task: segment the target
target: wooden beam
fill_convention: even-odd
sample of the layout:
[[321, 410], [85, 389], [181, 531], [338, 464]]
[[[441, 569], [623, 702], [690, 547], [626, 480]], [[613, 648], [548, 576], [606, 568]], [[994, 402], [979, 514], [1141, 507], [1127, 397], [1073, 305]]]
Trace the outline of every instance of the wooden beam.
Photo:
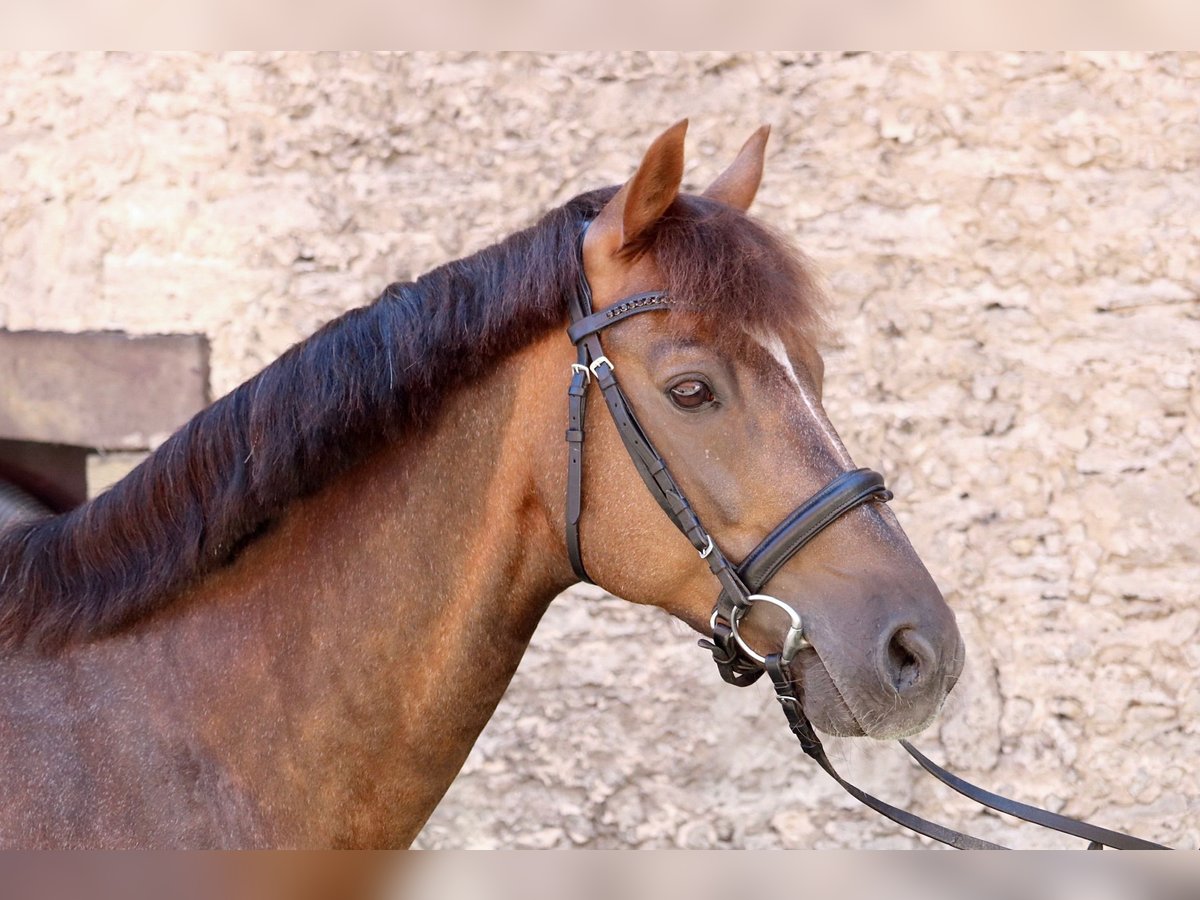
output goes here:
[[29, 331], [0, 331], [0, 438], [112, 450], [142, 450], [156, 446], [208, 403], [208, 341], [202, 335], [164, 335], [136, 336], [115, 332], [73, 334]]

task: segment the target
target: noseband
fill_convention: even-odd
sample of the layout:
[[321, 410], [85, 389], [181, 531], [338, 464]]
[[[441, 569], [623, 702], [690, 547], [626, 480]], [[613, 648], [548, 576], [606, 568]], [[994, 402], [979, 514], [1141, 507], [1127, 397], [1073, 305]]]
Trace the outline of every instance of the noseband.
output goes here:
[[[853, 797], [898, 824], [958, 849], [1002, 849], [1006, 847], [958, 832], [881, 801], [842, 778], [833, 767], [803, 709], [797, 686], [790, 676], [789, 665], [801, 650], [809, 647], [798, 611], [779, 599], [759, 592], [790, 558], [842, 515], [868, 502], [886, 502], [893, 497], [881, 474], [865, 468], [844, 472], [792, 512], [755, 547], [738, 566], [731, 563], [700, 520], [637, 419], [616, 378], [614, 363], [604, 354], [599, 333], [641, 313], [669, 310], [672, 302], [666, 290], [634, 294], [601, 311], [592, 311], [592, 292], [584, 270], [581, 235], [579, 246], [579, 278], [576, 292], [567, 299], [571, 322], [567, 331], [578, 352], [568, 392], [566, 542], [569, 559], [578, 579], [592, 584], [581, 557], [580, 532], [587, 387], [596, 380], [619, 435], [637, 471], [654, 499], [711, 569], [721, 588], [710, 619], [712, 639], [698, 642], [711, 653], [723, 680], [738, 687], [748, 686], [767, 673], [793, 733], [807, 754]], [[905, 741], [899, 741], [927, 772], [966, 796], [990, 808], [1091, 842], [1088, 848], [1168, 849], [1160, 845], [1004, 798], [973, 785], [939, 767]], [[792, 619], [780, 651], [761, 656], [748, 646], [737, 631], [741, 617], [758, 601], [782, 608]]]

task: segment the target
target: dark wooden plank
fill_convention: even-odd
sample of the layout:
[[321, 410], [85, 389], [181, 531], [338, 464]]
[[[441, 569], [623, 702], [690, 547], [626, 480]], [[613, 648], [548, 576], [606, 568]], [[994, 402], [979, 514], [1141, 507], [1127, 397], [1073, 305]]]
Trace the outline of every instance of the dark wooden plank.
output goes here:
[[207, 341], [202, 335], [169, 335], [135, 336], [117, 332], [72, 334], [28, 331], [0, 331], [0, 438], [35, 441], [114, 450], [137, 450], [155, 446], [209, 402]]
[[89, 451], [83, 447], [34, 442], [5, 440], [0, 439], [0, 479], [14, 484], [57, 512], [65, 511], [85, 501], [88, 495], [86, 465]]

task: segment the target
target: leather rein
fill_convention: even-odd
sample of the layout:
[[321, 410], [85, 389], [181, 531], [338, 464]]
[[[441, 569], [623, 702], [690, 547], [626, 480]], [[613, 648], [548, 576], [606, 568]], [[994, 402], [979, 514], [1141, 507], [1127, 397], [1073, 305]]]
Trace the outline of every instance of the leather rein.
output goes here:
[[[924, 819], [872, 796], [839, 776], [803, 709], [797, 684], [791, 679], [789, 664], [808, 644], [800, 616], [790, 605], [761, 591], [784, 564], [820, 532], [850, 510], [869, 502], [883, 503], [893, 498], [881, 475], [866, 468], [844, 472], [786, 517], [738, 566], [730, 562], [700, 520], [637, 419], [616, 378], [614, 363], [604, 354], [599, 333], [634, 316], [671, 308], [671, 297], [663, 290], [632, 295], [601, 311], [593, 312], [591, 289], [583, 267], [581, 235], [578, 290], [568, 300], [570, 320], [568, 335], [579, 351], [568, 390], [566, 545], [574, 572], [583, 582], [592, 583], [583, 563], [580, 540], [586, 402], [590, 383], [595, 379], [623, 443], [642, 481], [673, 524], [684, 534], [718, 581], [720, 592], [711, 617], [712, 639], [698, 642], [711, 653], [723, 680], [736, 686], [746, 687], [768, 673], [789, 726], [805, 753], [856, 799], [890, 820], [927, 837], [959, 849], [1009, 849]], [[969, 783], [932, 762], [903, 739], [899, 743], [931, 775], [963, 795], [994, 810], [1089, 841], [1089, 849], [1170, 849], [1161, 845], [1005, 798]], [[739, 634], [738, 623], [756, 601], [778, 606], [792, 619], [780, 651], [762, 656], [749, 647]]]

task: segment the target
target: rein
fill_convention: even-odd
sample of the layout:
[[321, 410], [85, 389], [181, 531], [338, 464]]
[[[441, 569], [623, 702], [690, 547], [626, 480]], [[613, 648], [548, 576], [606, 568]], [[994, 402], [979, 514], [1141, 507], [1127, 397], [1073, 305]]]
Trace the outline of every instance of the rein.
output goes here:
[[[617, 380], [614, 365], [604, 353], [599, 333], [636, 315], [670, 309], [671, 299], [665, 290], [632, 295], [599, 312], [593, 312], [591, 288], [583, 268], [581, 236], [578, 289], [567, 299], [571, 322], [567, 333], [579, 352], [568, 391], [566, 543], [572, 567], [579, 580], [592, 583], [583, 563], [580, 540], [583, 457], [588, 386], [595, 379], [627, 452], [653, 498], [707, 564], [721, 587], [710, 621], [712, 638], [698, 643], [710, 651], [724, 681], [743, 688], [768, 673], [785, 716], [803, 751], [853, 797], [897, 824], [957, 849], [1010, 849], [930, 821], [878, 799], [845, 780], [834, 768], [804, 711], [798, 688], [789, 673], [789, 665], [799, 651], [812, 646], [804, 636], [801, 617], [788, 603], [760, 591], [791, 557], [842, 515], [867, 502], [886, 502], [893, 497], [880, 474], [864, 468], [842, 473], [783, 520], [735, 567], [706, 530], [639, 422]], [[1091, 842], [1088, 849], [1169, 849], [1162, 845], [1092, 825], [997, 795], [969, 783], [932, 762], [903, 739], [900, 744], [931, 776], [985, 807]], [[762, 657], [749, 647], [738, 632], [738, 622], [756, 601], [782, 608], [792, 619], [780, 651]]]

